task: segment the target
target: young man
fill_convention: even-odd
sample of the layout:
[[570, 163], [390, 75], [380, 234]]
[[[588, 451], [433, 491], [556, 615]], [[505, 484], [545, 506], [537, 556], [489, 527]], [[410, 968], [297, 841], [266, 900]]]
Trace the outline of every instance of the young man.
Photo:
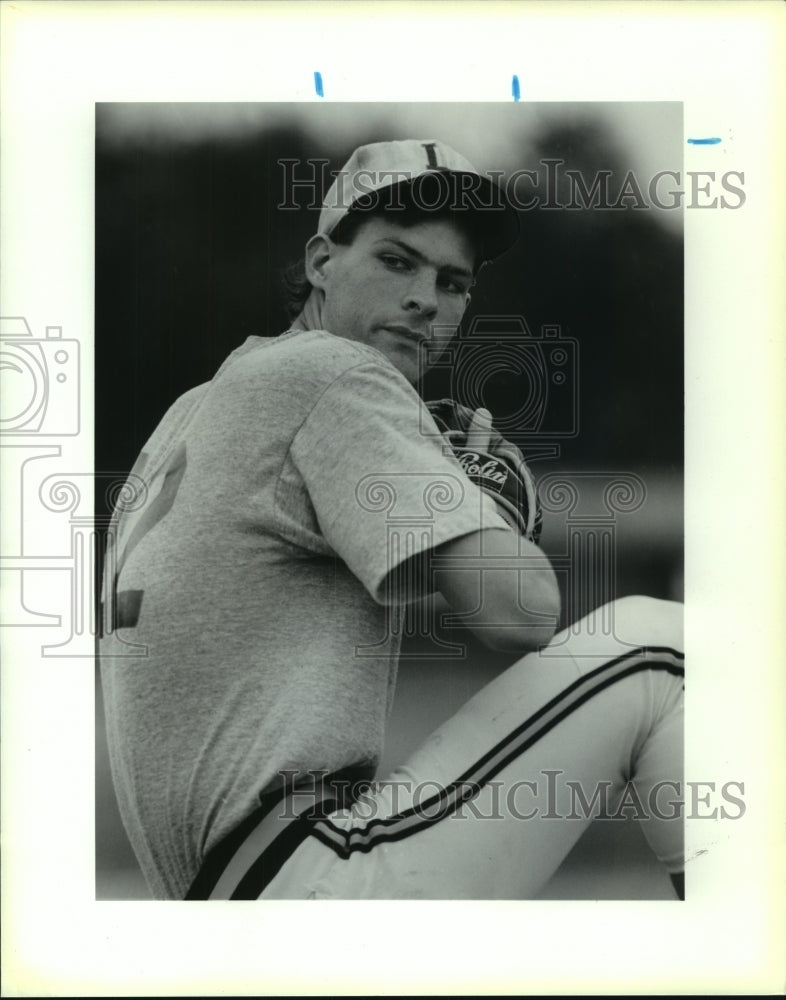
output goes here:
[[[682, 698], [681, 606], [630, 597], [603, 611], [612, 631], [589, 626], [553, 637], [559, 616], [558, 591], [549, 561], [492, 487], [457, 458], [413, 386], [449, 343], [464, 313], [478, 269], [510, 246], [518, 226], [500, 191], [454, 151], [437, 142], [411, 140], [363, 146], [353, 154], [325, 199], [316, 235], [309, 241], [297, 296], [302, 307], [288, 332], [270, 339], [252, 337], [226, 360], [211, 382], [179, 398], [150, 438], [133, 470], [105, 575], [106, 634], [102, 642], [102, 672], [112, 770], [123, 820], [148, 882], [160, 898], [523, 898], [537, 894], [578, 839], [595, 805], [615, 809], [630, 788], [651, 807], [643, 827], [652, 847], [674, 875], [682, 870], [682, 832], [675, 807], [681, 778]], [[436, 590], [487, 645], [510, 652], [513, 665], [441, 727], [405, 765], [380, 783], [373, 781], [393, 696], [403, 608]], [[477, 411], [463, 445], [485, 456], [492, 449], [489, 414]], [[122, 658], [130, 643], [147, 648], [145, 658]], [[592, 807], [577, 812], [576, 795]]]

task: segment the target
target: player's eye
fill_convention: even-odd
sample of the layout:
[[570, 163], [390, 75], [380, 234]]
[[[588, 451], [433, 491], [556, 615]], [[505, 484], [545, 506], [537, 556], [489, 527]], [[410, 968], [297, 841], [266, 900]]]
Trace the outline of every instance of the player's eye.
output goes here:
[[469, 282], [449, 276], [445, 276], [440, 279], [440, 286], [450, 294], [465, 295], [469, 292]]
[[389, 269], [397, 271], [404, 271], [410, 268], [410, 264], [406, 259], [394, 254], [385, 253], [380, 255], [380, 259]]

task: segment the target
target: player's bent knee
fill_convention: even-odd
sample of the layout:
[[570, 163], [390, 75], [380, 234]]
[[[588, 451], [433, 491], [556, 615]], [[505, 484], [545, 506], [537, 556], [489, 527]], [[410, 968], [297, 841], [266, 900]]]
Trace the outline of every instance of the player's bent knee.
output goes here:
[[684, 629], [683, 624], [684, 608], [682, 603], [638, 595], [621, 598], [612, 603], [615, 636], [621, 641], [635, 645], [667, 647], [682, 652], [684, 644]]

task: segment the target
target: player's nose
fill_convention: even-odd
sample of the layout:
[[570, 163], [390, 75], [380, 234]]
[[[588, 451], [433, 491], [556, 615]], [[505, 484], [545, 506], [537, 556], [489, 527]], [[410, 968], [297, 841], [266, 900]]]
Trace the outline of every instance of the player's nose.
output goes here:
[[436, 314], [438, 306], [437, 288], [435, 278], [421, 272], [413, 277], [407, 286], [404, 299], [404, 306], [409, 311], [414, 310], [429, 318], [433, 318]]

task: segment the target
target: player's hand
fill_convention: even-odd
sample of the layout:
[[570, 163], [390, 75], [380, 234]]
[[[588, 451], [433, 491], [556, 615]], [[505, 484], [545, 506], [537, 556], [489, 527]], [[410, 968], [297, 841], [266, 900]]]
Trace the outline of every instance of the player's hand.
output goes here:
[[[484, 408], [478, 408], [474, 413], [467, 433], [465, 447], [469, 452], [490, 453], [491, 449], [491, 437], [493, 429], [491, 412]], [[520, 527], [518, 521], [507, 508], [501, 504], [497, 503], [497, 511], [510, 527], [518, 531]]]
[[437, 426], [452, 449], [467, 476], [480, 488], [494, 499], [504, 519], [529, 540], [537, 543], [542, 528], [542, 513], [534, 479], [519, 449], [493, 428], [491, 413], [483, 407], [473, 411], [450, 399], [427, 403]]
[[465, 448], [474, 449], [484, 452], [490, 452], [491, 435], [493, 430], [491, 413], [486, 408], [478, 408], [473, 414], [467, 434]]

